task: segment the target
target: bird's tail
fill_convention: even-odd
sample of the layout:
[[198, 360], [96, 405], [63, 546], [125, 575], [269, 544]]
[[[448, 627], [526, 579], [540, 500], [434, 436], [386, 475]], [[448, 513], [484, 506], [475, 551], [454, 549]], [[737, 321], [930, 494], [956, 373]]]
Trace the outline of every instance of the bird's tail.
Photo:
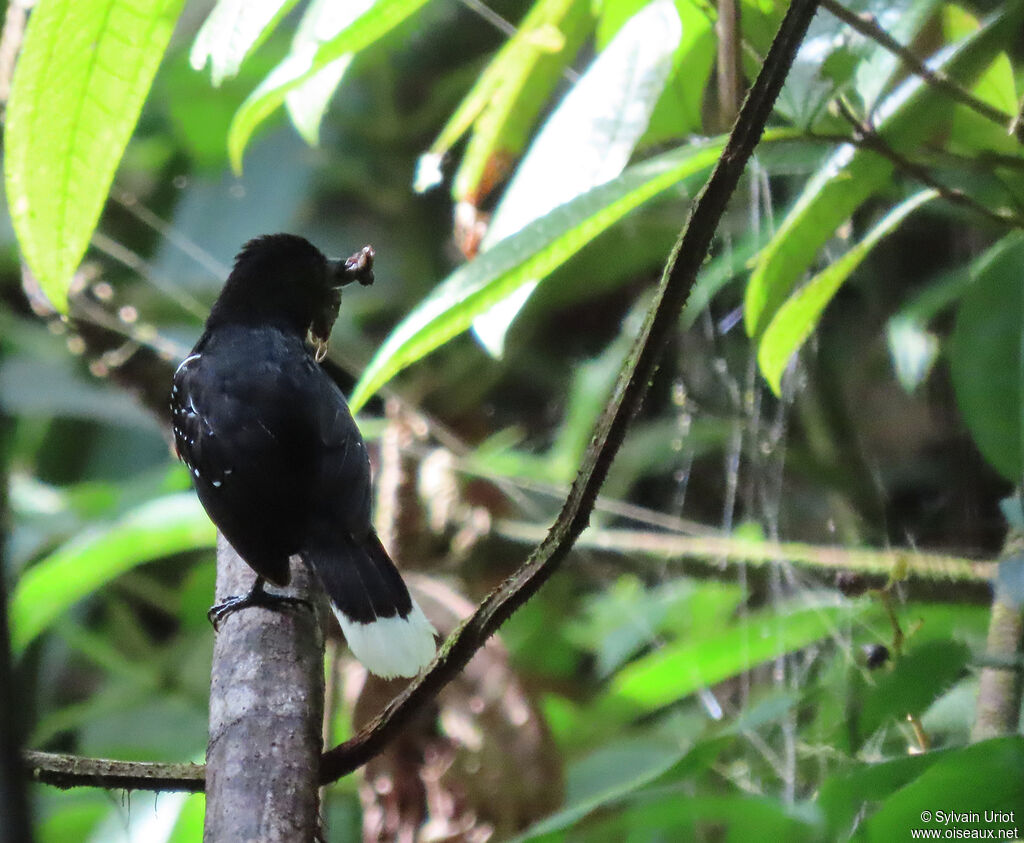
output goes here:
[[363, 543], [339, 542], [336, 536], [319, 550], [315, 545], [304, 556], [321, 580], [352, 653], [370, 672], [383, 678], [415, 676], [431, 661], [435, 653], [435, 630], [410, 594], [398, 571], [376, 534], [372, 530]]

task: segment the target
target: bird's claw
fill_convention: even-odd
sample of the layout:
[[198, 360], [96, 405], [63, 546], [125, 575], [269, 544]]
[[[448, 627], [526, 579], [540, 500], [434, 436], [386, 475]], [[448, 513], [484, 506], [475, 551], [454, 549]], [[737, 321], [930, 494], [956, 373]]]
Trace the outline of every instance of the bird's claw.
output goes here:
[[273, 611], [282, 611], [288, 608], [300, 606], [312, 611], [312, 605], [308, 600], [296, 597], [269, 593], [259, 587], [242, 596], [231, 596], [210, 608], [207, 613], [207, 618], [215, 630], [219, 631], [219, 625], [224, 618], [233, 613], [242, 609], [255, 606], [261, 607]]

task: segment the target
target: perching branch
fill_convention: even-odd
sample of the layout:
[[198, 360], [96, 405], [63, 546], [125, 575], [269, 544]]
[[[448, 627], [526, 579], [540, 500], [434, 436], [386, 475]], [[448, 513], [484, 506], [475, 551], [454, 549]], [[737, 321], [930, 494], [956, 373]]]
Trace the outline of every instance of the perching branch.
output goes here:
[[[586, 526], [599, 491], [631, 421], [641, 405], [663, 349], [676, 327], [678, 316], [692, 290], [725, 208], [763, 131], [783, 83], [818, 5], [817, 0], [792, 0], [758, 76], [747, 95], [726, 146], [708, 182], [694, 202], [689, 217], [663, 271], [661, 283], [642, 330], [624, 366], [611, 399], [596, 426], [581, 467], [556, 522], [522, 567], [487, 597], [474, 613], [449, 637], [429, 671], [412, 682], [381, 714], [351, 739], [323, 754], [320, 766], [321, 782], [331, 782], [367, 763], [420, 710], [457, 675], [502, 623], [529, 599], [555, 571]], [[84, 784], [151, 790], [195, 790], [205, 770], [195, 767], [196, 778], [182, 781], [158, 778], [167, 765], [149, 764], [136, 766], [145, 775], [135, 779], [106, 780], [94, 770], [73, 782], [65, 775], [60, 785]]]
[[[214, 645], [209, 712], [204, 840], [312, 841], [317, 837], [319, 798], [316, 768], [322, 746], [324, 645], [321, 625], [310, 608], [298, 606], [285, 609], [252, 608], [231, 614], [221, 621]], [[217, 601], [248, 592], [253, 582], [253, 572], [224, 539], [218, 535], [217, 570]], [[313, 573], [304, 565], [292, 565], [289, 595], [314, 601]]]
[[641, 405], [663, 349], [677, 325], [678, 316], [691, 291], [728, 202], [761, 135], [786, 76], [817, 7], [817, 0], [793, 0], [758, 76], [746, 98], [726, 146], [710, 178], [696, 200], [682, 233], [666, 264], [658, 292], [642, 330], [624, 366], [611, 399], [596, 426], [580, 470], [554, 525], [523, 566], [487, 597], [473, 615], [449, 637], [429, 671], [412, 682], [375, 720], [350, 740], [325, 753], [321, 761], [322, 781], [333, 781], [371, 759], [403, 725], [466, 665], [473, 655], [514, 611], [524, 604], [556, 570], [588, 522], [597, 495], [631, 421]]

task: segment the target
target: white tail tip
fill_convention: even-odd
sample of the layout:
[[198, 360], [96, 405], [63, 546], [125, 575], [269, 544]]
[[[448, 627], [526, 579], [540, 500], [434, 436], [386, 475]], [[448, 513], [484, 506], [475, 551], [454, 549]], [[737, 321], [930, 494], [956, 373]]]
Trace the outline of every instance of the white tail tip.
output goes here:
[[414, 599], [411, 612], [404, 618], [397, 615], [367, 623], [354, 622], [332, 606], [346, 638], [349, 648], [358, 660], [372, 673], [382, 678], [413, 677], [430, 663], [436, 653], [435, 630]]

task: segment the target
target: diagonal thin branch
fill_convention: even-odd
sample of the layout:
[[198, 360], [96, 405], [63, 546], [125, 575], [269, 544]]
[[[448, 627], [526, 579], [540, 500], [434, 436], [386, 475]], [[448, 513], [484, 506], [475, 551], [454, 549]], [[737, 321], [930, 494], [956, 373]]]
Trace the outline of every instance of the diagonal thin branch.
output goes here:
[[473, 615], [449, 637], [430, 670], [417, 679], [357, 736], [325, 753], [321, 761], [322, 781], [333, 781], [370, 760], [401, 727], [467, 664], [471, 657], [515, 610], [525, 603], [554, 572], [588, 522], [595, 500], [630, 422], [641, 405], [663, 349], [677, 323], [678, 316], [693, 287], [724, 210], [763, 131], [788, 71], [817, 7], [817, 0], [793, 0], [758, 76], [748, 94], [718, 164], [694, 204], [684, 229], [668, 260], [654, 304], [616, 385], [612, 398], [599, 420], [581, 467], [562, 510], [548, 534], [518, 571], [488, 596]]
[[856, 14], [835, 0], [821, 0], [821, 7], [861, 34], [870, 39], [900, 59], [909, 71], [948, 96], [1013, 134], [1015, 122], [1013, 116], [1002, 111], [979, 99], [952, 80], [944, 72], [932, 70], [906, 47], [898, 42], [875, 22], [873, 16], [864, 16]]
[[871, 126], [858, 118], [844, 98], [840, 96], [835, 101], [840, 116], [850, 124], [853, 130], [854, 136], [849, 142], [873, 152], [886, 159], [909, 176], [934, 189], [946, 201], [969, 209], [996, 224], [1018, 228], [1024, 228], [1024, 218], [1008, 209], [991, 209], [960, 189], [950, 187], [935, 178], [927, 167], [912, 161], [892, 148], [880, 134]]
[[[384, 711], [353, 738], [323, 754], [321, 761], [321, 782], [333, 781], [365, 764], [468, 663], [475, 653], [512, 613], [524, 604], [556, 570], [588, 522], [602, 484], [630, 423], [642, 403], [664, 347], [676, 327], [678, 315], [691, 292], [724, 210], [762, 133], [790, 67], [818, 5], [818, 0], [792, 0], [762, 67], [743, 104], [727, 144], [709, 180], [694, 203], [682, 233], [666, 263], [658, 293], [605, 411], [598, 421], [578, 475], [552, 528], [519, 570], [490, 594], [475, 612], [446, 641], [430, 670], [412, 682]], [[68, 764], [91, 765], [85, 774], [49, 772], [55, 757], [33, 752], [25, 761], [37, 779], [68, 787], [78, 784], [153, 790], [201, 790], [205, 768], [191, 765], [185, 775], [170, 775], [173, 765], [112, 762], [62, 757]], [[140, 774], [136, 778], [118, 777], [132, 766]]]

